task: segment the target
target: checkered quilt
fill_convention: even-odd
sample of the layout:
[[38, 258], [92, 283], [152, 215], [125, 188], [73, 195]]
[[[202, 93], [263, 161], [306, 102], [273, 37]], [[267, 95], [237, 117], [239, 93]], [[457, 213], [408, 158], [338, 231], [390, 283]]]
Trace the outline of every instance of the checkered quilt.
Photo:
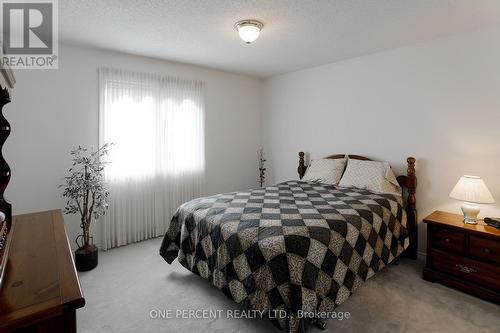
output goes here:
[[307, 325], [300, 313], [313, 313], [330, 312], [346, 300], [357, 287], [402, 253], [409, 243], [405, 213], [399, 196], [375, 193], [366, 190], [333, 186], [309, 182], [289, 181], [274, 186], [238, 193], [228, 193], [192, 200], [179, 207], [170, 223], [159, 252], [167, 262], [171, 263], [175, 258], [188, 269], [206, 279], [236, 302], [249, 309], [263, 311], [282, 310], [288, 314], [285, 318], [270, 318], [275, 325], [288, 332], [305, 331]]

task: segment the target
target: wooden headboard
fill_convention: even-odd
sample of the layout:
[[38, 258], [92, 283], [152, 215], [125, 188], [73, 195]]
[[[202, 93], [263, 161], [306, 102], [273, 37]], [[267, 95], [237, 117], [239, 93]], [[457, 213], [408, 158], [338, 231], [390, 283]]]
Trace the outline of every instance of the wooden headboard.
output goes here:
[[[413, 259], [417, 259], [418, 239], [417, 220], [418, 218], [416, 206], [416, 198], [417, 178], [415, 172], [415, 165], [416, 159], [413, 157], [407, 157], [407, 174], [398, 176], [397, 180], [401, 187], [406, 190], [406, 204], [407, 220], [410, 242], [409, 248], [405, 252], [406, 256]], [[299, 165], [297, 170], [301, 180], [305, 174], [307, 167], [304, 158], [304, 152], [299, 152]], [[363, 156], [355, 155], [348, 155], [349, 159], [366, 160], [371, 161], [372, 159]], [[328, 159], [336, 159], [345, 158], [346, 154], [336, 154], [326, 157]]]

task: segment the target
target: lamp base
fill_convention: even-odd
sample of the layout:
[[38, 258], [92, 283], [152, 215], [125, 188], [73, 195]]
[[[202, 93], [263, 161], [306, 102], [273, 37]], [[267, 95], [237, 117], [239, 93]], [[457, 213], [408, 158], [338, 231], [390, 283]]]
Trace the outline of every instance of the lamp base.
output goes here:
[[464, 218], [463, 222], [466, 224], [473, 224], [473, 225], [477, 224], [478, 216], [480, 210], [479, 206], [465, 202], [464, 202], [461, 207], [462, 213], [463, 211]]

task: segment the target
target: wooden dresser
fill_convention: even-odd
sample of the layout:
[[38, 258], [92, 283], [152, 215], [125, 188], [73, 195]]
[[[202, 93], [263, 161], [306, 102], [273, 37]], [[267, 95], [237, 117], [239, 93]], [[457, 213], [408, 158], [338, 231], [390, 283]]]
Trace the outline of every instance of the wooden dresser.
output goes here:
[[424, 279], [432, 282], [436, 281], [478, 297], [500, 304], [500, 230], [486, 225], [482, 220], [476, 225], [463, 224], [463, 216], [444, 212], [436, 211], [424, 219], [427, 224], [427, 259], [423, 274]]
[[43, 212], [16, 216], [13, 219], [12, 241], [8, 257], [5, 279], [0, 292], [0, 332], [34, 332], [38, 333], [51, 332], [76, 332], [76, 309], [84, 306], [85, 302], [79, 283], [65, 229], [61, 210]]

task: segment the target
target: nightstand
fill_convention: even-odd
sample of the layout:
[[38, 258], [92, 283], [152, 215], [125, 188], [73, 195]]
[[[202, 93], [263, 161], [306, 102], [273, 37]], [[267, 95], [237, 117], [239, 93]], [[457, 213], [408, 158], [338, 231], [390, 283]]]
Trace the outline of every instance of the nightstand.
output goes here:
[[486, 225], [483, 221], [478, 221], [478, 225], [468, 225], [463, 223], [463, 216], [440, 211], [436, 211], [423, 220], [427, 225], [427, 259], [423, 274], [423, 279], [433, 282], [438, 282], [470, 294], [500, 304], [500, 230]]

